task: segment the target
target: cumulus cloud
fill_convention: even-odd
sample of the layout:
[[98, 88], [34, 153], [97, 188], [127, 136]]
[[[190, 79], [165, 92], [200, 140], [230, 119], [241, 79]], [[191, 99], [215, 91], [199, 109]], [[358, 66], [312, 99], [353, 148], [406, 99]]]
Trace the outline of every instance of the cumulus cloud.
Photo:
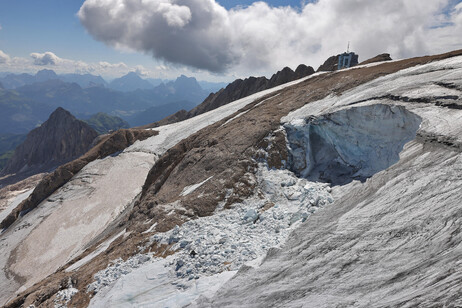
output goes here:
[[10, 60], [10, 59], [9, 55], [8, 55], [1, 50], [0, 51], [0, 64], [9, 62]]
[[116, 48], [128, 48], [150, 54], [156, 58], [169, 62], [214, 72], [275, 69], [300, 63], [317, 64], [329, 56], [344, 51], [347, 41], [351, 41], [353, 49], [358, 52], [363, 60], [382, 52], [390, 52], [395, 57], [404, 57], [460, 47], [462, 43], [461, 36], [457, 34], [462, 24], [461, 4], [455, 6], [454, 0], [323, 0], [304, 2], [300, 8], [282, 7], [272, 7], [264, 2], [256, 2], [250, 6], [227, 10], [213, 0], [86, 0], [78, 13], [81, 22], [96, 39]]
[[93, 1], [84, 2], [78, 14], [82, 23], [95, 38], [115, 47], [132, 49], [149, 53], [158, 58], [172, 62], [217, 72], [222, 71], [236, 61], [238, 56], [231, 44], [231, 28], [228, 24], [229, 17], [227, 11], [212, 0], [184, 0], [180, 1], [172, 0], [101, 0]]
[[44, 53], [32, 53], [29, 55], [33, 58], [35, 66], [36, 65], [42, 66], [51, 65], [56, 65], [62, 62], [62, 59], [55, 55], [54, 53], [50, 52], [46, 52]]

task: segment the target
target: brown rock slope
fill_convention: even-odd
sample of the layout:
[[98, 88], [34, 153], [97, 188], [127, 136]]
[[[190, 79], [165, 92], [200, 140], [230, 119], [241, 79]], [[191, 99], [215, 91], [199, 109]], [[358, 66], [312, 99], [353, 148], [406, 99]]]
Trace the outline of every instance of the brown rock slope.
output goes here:
[[[211, 214], [219, 202], [227, 201], [228, 206], [234, 201], [252, 194], [254, 185], [252, 180], [258, 149], [268, 145], [264, 138], [272, 134], [277, 134], [281, 117], [307, 104], [333, 94], [337, 94], [384, 75], [417, 65], [462, 54], [461, 50], [437, 56], [414, 58], [375, 66], [319, 75], [299, 84], [281, 90], [279, 94], [257, 100], [235, 114], [200, 131], [183, 140], [165, 153], [153, 167], [144, 185], [142, 195], [131, 211], [120, 220], [119, 227], [131, 231], [130, 235], [119, 239], [112, 243], [108, 250], [74, 272], [66, 273], [63, 268], [46, 279], [23, 292], [10, 302], [6, 307], [17, 307], [33, 304], [37, 307], [52, 306], [56, 291], [66, 288], [66, 283], [71, 278], [74, 287], [80, 290], [68, 305], [72, 307], [83, 307], [88, 305], [91, 294], [86, 293], [86, 287], [93, 279], [94, 274], [108, 265], [109, 261], [120, 257], [125, 259], [139, 251], [137, 247], [147, 241], [147, 236], [140, 233], [153, 223], [157, 223], [156, 231], [165, 231], [189, 219]], [[276, 163], [286, 156], [285, 144], [275, 144], [268, 160]], [[208, 181], [189, 195], [180, 196], [181, 192], [186, 186], [203, 181], [211, 176], [215, 177], [213, 181]], [[182, 206], [176, 208], [173, 214], [167, 215], [164, 205], [178, 200]], [[161, 255], [166, 247], [151, 247], [152, 251], [156, 251]], [[245, 110], [246, 113], [226, 124], [226, 121]], [[86, 251], [84, 255], [90, 253], [97, 247], [98, 242]], [[275, 138], [276, 142], [282, 143], [283, 138]], [[145, 224], [146, 220], [151, 220], [150, 224]]]
[[[97, 132], [84, 122], [76, 119], [72, 114], [60, 107], [50, 115], [49, 119], [40, 126], [31, 131], [27, 136], [25, 141], [17, 147], [14, 154], [0, 174], [2, 176], [13, 174], [17, 174], [16, 178], [20, 177], [24, 178], [31, 175], [50, 170], [62, 164], [70, 161], [80, 156], [88, 151], [94, 139], [98, 136]], [[14, 180], [10, 177], [0, 181], [0, 184], [11, 184]]]
[[0, 229], [8, 228], [18, 217], [22, 213], [28, 212], [33, 209], [41, 202], [52, 194], [56, 190], [67, 182], [86, 165], [92, 161], [103, 158], [122, 150], [134, 143], [137, 140], [143, 140], [158, 133], [156, 131], [148, 130], [125, 129], [121, 129], [109, 135], [104, 136], [95, 147], [79, 158], [73, 161], [58, 167], [53, 173], [49, 174], [43, 178], [28, 198], [19, 204], [17, 208], [0, 223]]

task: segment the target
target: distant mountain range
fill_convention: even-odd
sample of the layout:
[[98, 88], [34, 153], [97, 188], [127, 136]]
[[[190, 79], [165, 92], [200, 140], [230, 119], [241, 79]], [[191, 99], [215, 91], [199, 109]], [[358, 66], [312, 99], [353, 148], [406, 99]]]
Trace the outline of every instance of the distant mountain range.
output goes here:
[[[57, 74], [52, 70], [44, 69], [33, 75], [25, 73], [20, 74], [16, 74], [4, 72], [0, 72], [0, 88], [13, 89], [39, 82], [44, 82], [50, 80], [60, 80], [67, 83], [77, 83], [81, 88], [98, 87], [107, 87], [118, 91], [129, 92], [141, 89], [152, 89], [162, 84], [167, 84], [176, 80], [174, 80], [155, 78], [149, 78], [143, 79], [136, 72], [131, 72], [121, 77], [108, 82], [100, 76], [96, 76], [91, 74]], [[221, 82], [198, 81], [198, 83], [202, 89], [208, 92], [215, 92], [224, 87], [226, 87], [227, 83]]]
[[45, 70], [38, 71], [35, 75], [25, 74], [27, 73], [19, 74], [8, 74], [0, 79], [0, 81], [5, 89], [15, 89], [27, 85], [39, 82], [44, 82], [50, 80], [60, 80], [64, 82], [72, 83], [76, 83], [80, 86], [84, 88], [95, 86], [106, 86], [107, 82], [100, 76], [97, 76], [89, 74], [68, 74], [58, 75], [52, 70], [43, 69]]
[[99, 134], [104, 134], [123, 128], [129, 128], [131, 125], [119, 117], [113, 116], [100, 112], [94, 115], [88, 119], [83, 121], [91, 127]]
[[119, 78], [117, 78], [110, 82], [108, 86], [112, 89], [125, 92], [134, 91], [138, 89], [153, 89], [154, 85], [148, 81], [141, 78], [136, 72], [131, 72]]
[[[0, 107], [2, 111], [0, 115], [0, 134], [24, 134], [44, 122], [52, 111], [58, 107], [62, 107], [81, 119], [85, 119], [94, 114], [101, 112], [120, 117], [132, 125], [142, 125], [157, 121], [160, 116], [155, 116], [151, 119], [147, 118], [146, 110], [153, 114], [153, 107], [163, 106], [163, 111], [167, 109], [173, 113], [181, 109], [191, 109], [204, 100], [210, 92], [202, 88], [195, 78], [182, 75], [173, 81], [163, 81], [156, 86], [134, 73], [130, 73], [109, 83], [99, 76], [74, 74], [58, 75], [53, 70], [41, 70], [36, 75], [24, 74], [8, 74], [0, 79]], [[133, 119], [145, 119], [144, 123]], [[166, 104], [175, 103], [167, 108]], [[206, 84], [209, 87], [214, 84]], [[165, 113], [161, 113], [164, 118]]]
[[311, 75], [316, 71], [310, 66], [300, 64], [294, 71], [288, 67], [286, 67], [276, 73], [269, 79], [263, 76], [259, 77], [250, 77], [243, 80], [241, 79], [237, 79], [225, 87], [214, 93], [212, 93], [200, 104], [190, 110], [185, 108], [158, 121], [147, 125], [144, 127], [155, 127], [185, 120], [227, 104], [231, 102], [248, 96], [255, 93], [278, 86], [285, 83]]

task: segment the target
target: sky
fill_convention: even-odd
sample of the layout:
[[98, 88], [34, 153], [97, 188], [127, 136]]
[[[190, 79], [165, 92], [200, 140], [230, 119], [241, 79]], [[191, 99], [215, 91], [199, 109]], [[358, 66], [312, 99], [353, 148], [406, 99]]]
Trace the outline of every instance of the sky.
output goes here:
[[157, 78], [174, 78], [182, 74], [209, 81], [231, 81], [239, 77], [270, 75], [286, 66], [293, 68], [302, 63], [317, 68], [329, 56], [343, 52], [350, 41], [350, 49], [358, 53], [361, 61], [387, 51], [393, 59], [439, 53], [462, 48], [462, 0], [276, 0], [267, 1], [237, 0], [7, 0], [0, 0], [0, 72], [32, 73], [45, 68], [54, 70], [58, 73], [89, 73], [111, 79], [133, 71], [144, 77]]

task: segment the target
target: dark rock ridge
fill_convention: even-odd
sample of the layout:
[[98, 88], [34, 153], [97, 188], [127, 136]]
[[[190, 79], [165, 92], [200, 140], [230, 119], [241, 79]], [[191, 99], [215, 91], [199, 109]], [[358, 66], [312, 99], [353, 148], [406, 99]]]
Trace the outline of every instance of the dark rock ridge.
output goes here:
[[214, 109], [227, 104], [231, 102], [248, 96], [263, 90], [269, 89], [294, 80], [311, 75], [315, 72], [312, 67], [301, 64], [294, 71], [288, 67], [286, 67], [272, 76], [269, 80], [265, 77], [250, 77], [243, 80], [239, 78], [224, 88], [215, 93], [211, 93], [202, 103], [188, 112], [181, 110], [176, 113], [157, 122], [144, 127], [155, 127], [173, 123], [187, 119]]
[[98, 144], [82, 156], [59, 167], [53, 172], [44, 177], [36, 187], [31, 195], [17, 206], [0, 224], [0, 229], [7, 229], [19, 217], [21, 213], [26, 213], [38, 206], [44, 200], [48, 197], [55, 191], [66, 183], [78, 172], [89, 163], [97, 159], [103, 158], [123, 150], [138, 140], [143, 140], [147, 138], [158, 134], [158, 131], [151, 130], [121, 129], [109, 135], [104, 136], [99, 140]]
[[335, 71], [338, 69], [338, 65], [339, 55], [335, 55], [337, 56], [332, 56], [327, 59], [317, 70], [317, 72], [330, 71]]
[[392, 59], [389, 53], [382, 53], [384, 54], [380, 54], [374, 57], [364, 61], [359, 64], [360, 65], [368, 64], [371, 63], [387, 61], [391, 61]]
[[39, 127], [31, 131], [27, 136], [25, 141], [17, 147], [14, 154], [0, 174], [0, 176], [20, 173], [28, 176], [49, 170], [78, 157], [88, 151], [93, 141], [99, 134], [87, 124], [77, 119], [67, 111], [59, 106], [50, 116], [48, 120]]

